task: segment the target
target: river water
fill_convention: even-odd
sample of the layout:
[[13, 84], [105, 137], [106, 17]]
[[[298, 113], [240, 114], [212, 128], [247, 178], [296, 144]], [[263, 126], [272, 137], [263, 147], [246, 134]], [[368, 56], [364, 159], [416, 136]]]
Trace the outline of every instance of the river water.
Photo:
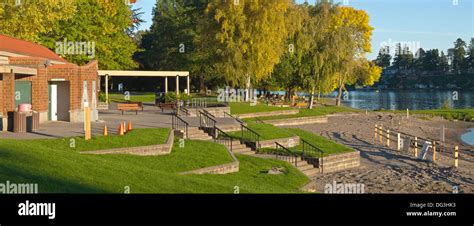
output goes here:
[[[343, 96], [343, 104], [352, 108], [374, 110], [380, 109], [393, 110], [404, 110], [408, 109], [412, 110], [435, 109], [441, 107], [445, 101], [448, 101], [452, 108], [460, 109], [461, 108], [474, 108], [474, 91], [458, 91], [455, 93], [452, 91], [438, 91], [416, 90], [381, 91], [371, 90], [358, 90], [356, 91], [348, 91]], [[335, 92], [328, 96], [335, 97], [337, 93]]]

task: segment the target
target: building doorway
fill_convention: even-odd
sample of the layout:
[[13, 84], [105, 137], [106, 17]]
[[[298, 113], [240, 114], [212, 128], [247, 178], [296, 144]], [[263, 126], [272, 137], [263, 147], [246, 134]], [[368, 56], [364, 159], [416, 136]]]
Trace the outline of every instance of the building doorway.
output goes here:
[[54, 121], [70, 121], [70, 83], [67, 81], [55, 81], [49, 83], [49, 120]]

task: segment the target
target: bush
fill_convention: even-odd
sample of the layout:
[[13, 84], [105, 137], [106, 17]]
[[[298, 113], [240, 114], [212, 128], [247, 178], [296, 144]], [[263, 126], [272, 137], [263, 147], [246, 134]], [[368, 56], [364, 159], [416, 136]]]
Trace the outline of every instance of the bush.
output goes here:
[[441, 108], [442, 109], [451, 109], [452, 108], [448, 100], [445, 100], [442, 105]]
[[177, 93], [172, 92], [168, 92], [170, 93], [166, 93], [165, 97], [165, 101], [166, 103], [175, 102], [178, 100], [185, 101], [190, 101], [192, 98], [192, 96], [185, 93], [180, 93], [178, 97], [176, 94]]
[[100, 102], [106, 102], [106, 96], [104, 92], [99, 92], [99, 97], [98, 95], [99, 101]]

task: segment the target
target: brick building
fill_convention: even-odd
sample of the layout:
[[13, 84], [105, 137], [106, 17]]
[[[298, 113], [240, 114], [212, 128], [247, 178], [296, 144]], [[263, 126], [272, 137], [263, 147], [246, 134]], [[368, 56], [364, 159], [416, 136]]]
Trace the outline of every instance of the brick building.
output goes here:
[[98, 62], [94, 60], [83, 66], [79, 66], [68, 62], [47, 48], [37, 44], [20, 40], [6, 36], [0, 34], [0, 91], [1, 95], [0, 102], [0, 115], [4, 130], [12, 123], [11, 118], [12, 113], [18, 110], [18, 104], [31, 104], [33, 110], [39, 112], [40, 116], [40, 123], [47, 121], [62, 121], [79, 122], [83, 121], [83, 109], [85, 105], [89, 105], [92, 109], [93, 120], [98, 118], [96, 107], [98, 100]]

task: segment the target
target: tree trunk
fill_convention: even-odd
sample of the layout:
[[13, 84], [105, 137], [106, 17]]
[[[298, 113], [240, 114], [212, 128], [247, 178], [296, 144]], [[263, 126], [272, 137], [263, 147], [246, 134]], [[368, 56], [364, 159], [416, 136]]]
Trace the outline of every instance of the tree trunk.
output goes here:
[[250, 94], [249, 96], [250, 92], [250, 88], [251, 84], [250, 76], [247, 76], [246, 90], [245, 95], [245, 102], [248, 102], [249, 100]]
[[315, 91], [315, 87], [313, 85], [311, 92], [310, 100], [309, 109], [313, 109], [314, 95]]
[[336, 100], [336, 106], [341, 106], [341, 102], [342, 92], [344, 86], [344, 82], [343, 82], [341, 77], [340, 76], [339, 85], [338, 92]]
[[200, 75], [199, 80], [200, 93], [203, 94], [206, 92], [205, 82], [205, 78], [204, 75]]

